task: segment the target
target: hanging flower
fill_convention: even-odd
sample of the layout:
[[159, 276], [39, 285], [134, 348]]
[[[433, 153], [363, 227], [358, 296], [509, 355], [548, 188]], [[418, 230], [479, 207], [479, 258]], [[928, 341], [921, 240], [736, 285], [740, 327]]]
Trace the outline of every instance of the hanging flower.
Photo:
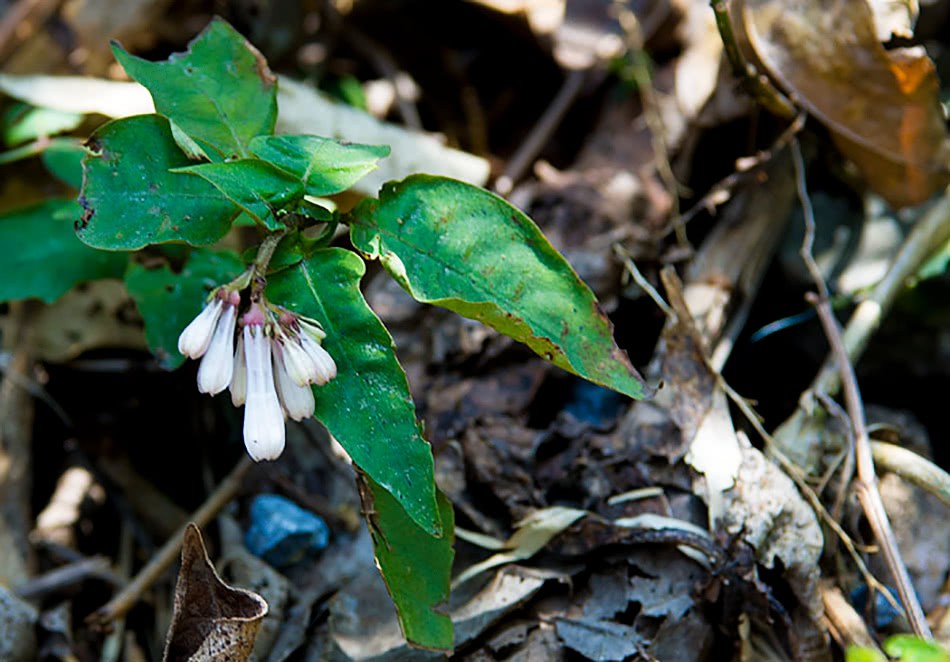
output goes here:
[[224, 301], [216, 295], [214, 300], [206, 306], [192, 322], [181, 333], [178, 342], [178, 349], [184, 355], [194, 359], [200, 358], [207, 350], [217, 323], [222, 311]]
[[179, 350], [192, 359], [201, 359], [197, 379], [199, 391], [214, 395], [229, 387], [232, 403], [236, 406], [245, 406], [244, 439], [248, 454], [256, 461], [277, 459], [285, 445], [285, 416], [297, 421], [313, 416], [316, 403], [311, 384], [324, 385], [336, 376], [337, 365], [321, 344], [326, 335], [318, 322], [268, 303], [259, 288], [249, 296], [253, 302], [242, 316], [239, 311], [242, 300], [240, 290], [249, 286], [247, 279], [219, 288], [212, 296], [208, 304], [179, 336]]
[[240, 303], [240, 295], [236, 292], [231, 292], [226, 295], [228, 299], [223, 305], [223, 312], [218, 320], [212, 337], [205, 353], [201, 360], [197, 380], [199, 392], [215, 395], [228, 387], [232, 379], [234, 363], [233, 357], [234, 351], [234, 337], [237, 313], [237, 307]]
[[309, 384], [301, 385], [293, 381], [289, 376], [285, 360], [286, 355], [281, 344], [275, 340], [273, 344], [273, 365], [278, 396], [283, 409], [290, 418], [296, 421], [300, 421], [313, 415], [315, 407], [315, 401], [312, 389]]
[[259, 306], [253, 306], [243, 319], [243, 339], [246, 367], [246, 396], [244, 426], [243, 430], [245, 445], [250, 456], [256, 461], [277, 459], [285, 446], [285, 433], [283, 413], [276, 392], [271, 357], [271, 342], [265, 331], [265, 320], [263, 312]]

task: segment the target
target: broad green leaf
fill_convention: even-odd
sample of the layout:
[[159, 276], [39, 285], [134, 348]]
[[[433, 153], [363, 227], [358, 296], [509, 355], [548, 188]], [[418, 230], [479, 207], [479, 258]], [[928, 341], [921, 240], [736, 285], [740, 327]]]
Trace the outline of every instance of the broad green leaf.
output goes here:
[[927, 641], [911, 635], [894, 635], [885, 642], [883, 648], [888, 655], [903, 662], [950, 662], [950, 654], [935, 642]]
[[82, 187], [83, 174], [82, 167], [82, 161], [86, 154], [86, 150], [82, 146], [78, 140], [64, 138], [52, 139], [40, 155], [46, 169], [59, 180], [78, 190]]
[[358, 285], [366, 270], [363, 261], [351, 251], [335, 248], [316, 250], [310, 258], [269, 278], [267, 294], [271, 301], [319, 321], [328, 336], [322, 343], [337, 364], [337, 377], [324, 386], [315, 388], [316, 416], [347, 451], [354, 463], [395, 497], [413, 520], [426, 532], [437, 535], [441, 530], [435, 495], [432, 455], [428, 442], [423, 438], [405, 375], [396, 357], [391, 336], [364, 300]]
[[217, 252], [205, 249], [193, 250], [180, 272], [174, 272], [166, 265], [151, 269], [135, 262], [130, 266], [125, 278], [127, 289], [134, 300], [145, 323], [146, 340], [164, 368], [173, 369], [182, 364], [186, 358], [177, 351], [178, 337], [183, 330], [202, 309], [208, 295], [215, 287], [228, 283], [244, 271], [245, 265], [236, 254], [229, 252]]
[[190, 163], [173, 140], [167, 119], [158, 115], [142, 115], [112, 121], [104, 125], [90, 137], [87, 146], [91, 151], [83, 162], [85, 176], [80, 201], [85, 211], [77, 229], [80, 239], [91, 246], [112, 250], [134, 250], [153, 243], [183, 241], [193, 245], [209, 245], [226, 234], [239, 209], [210, 183], [192, 175], [168, 172], [173, 168], [186, 166]]
[[409, 517], [397, 501], [384, 489], [368, 477], [361, 476], [359, 484], [363, 508], [366, 513], [379, 569], [396, 608], [398, 619], [407, 641], [417, 646], [439, 650], [451, 650], [453, 643], [453, 625], [448, 613], [451, 568], [454, 556], [453, 546], [454, 516], [452, 505], [441, 491], [436, 491], [444, 535], [437, 538], [426, 533]]
[[445, 307], [467, 317], [478, 320], [525, 344], [550, 362], [588, 380], [638, 399], [645, 396], [642, 379], [613, 340], [611, 325], [590, 290], [526, 215], [502, 199], [484, 190], [456, 180], [417, 174], [400, 182], [385, 185], [378, 200], [365, 200], [350, 213], [351, 235], [354, 246], [371, 258], [379, 258], [388, 272], [417, 300]]
[[382, 145], [369, 145], [348, 143], [311, 135], [282, 135], [278, 136], [260, 136], [251, 141], [250, 148], [251, 152], [299, 178], [303, 182], [307, 194], [316, 197], [343, 192], [364, 176], [377, 168], [376, 162], [390, 154], [389, 146]]
[[276, 117], [276, 79], [269, 69], [263, 56], [223, 19], [216, 18], [190, 44], [187, 52], [173, 55], [165, 62], [151, 62], [131, 55], [117, 44], [113, 44], [113, 54], [129, 75], [148, 89], [152, 96], [157, 112], [170, 118], [209, 153], [215, 152], [221, 157], [248, 156], [247, 146], [252, 137], [262, 134], [273, 134]]
[[0, 216], [0, 302], [36, 297], [50, 304], [77, 283], [104, 278], [121, 278], [127, 263], [127, 255], [95, 250], [83, 244], [75, 235], [72, 224], [81, 210], [75, 201], [49, 200], [42, 203], [17, 210]]
[[304, 196], [302, 184], [289, 174], [260, 159], [242, 159], [223, 163], [210, 163], [174, 169], [174, 172], [198, 175], [213, 185], [257, 222], [272, 231], [284, 228], [284, 224], [275, 217], [275, 211]]

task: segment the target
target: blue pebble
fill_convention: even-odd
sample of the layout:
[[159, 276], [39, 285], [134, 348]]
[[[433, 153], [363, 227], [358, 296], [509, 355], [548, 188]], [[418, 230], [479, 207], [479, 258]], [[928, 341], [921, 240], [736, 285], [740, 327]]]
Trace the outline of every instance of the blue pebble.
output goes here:
[[[881, 629], [890, 625], [900, 616], [900, 612], [896, 611], [889, 601], [879, 592], [875, 591], [874, 598], [875, 629]], [[866, 612], [868, 605], [868, 586], [862, 583], [850, 592], [850, 597], [853, 607], [863, 616]], [[894, 599], [899, 605], [899, 599], [895, 590], [890, 587], [886, 588]]]
[[251, 524], [245, 534], [245, 544], [252, 553], [278, 568], [287, 567], [301, 560], [309, 554], [323, 550], [329, 542], [329, 528], [321, 517], [300, 507], [294, 502], [276, 494], [262, 494], [253, 499], [250, 509]]

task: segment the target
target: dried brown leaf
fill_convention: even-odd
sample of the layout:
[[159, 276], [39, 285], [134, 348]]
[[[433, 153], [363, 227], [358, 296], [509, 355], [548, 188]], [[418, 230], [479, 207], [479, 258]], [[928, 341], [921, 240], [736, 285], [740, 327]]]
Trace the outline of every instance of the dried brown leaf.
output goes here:
[[878, 40], [874, 19], [866, 0], [739, 0], [739, 15], [753, 53], [773, 78], [794, 97], [797, 103], [828, 127], [841, 152], [857, 165], [871, 188], [896, 208], [919, 204], [950, 182], [947, 133], [938, 97], [939, 84], [933, 63], [921, 49], [885, 50]]
[[192, 523], [186, 529], [183, 542], [181, 568], [175, 594], [173, 619], [167, 636], [164, 658], [167, 662], [181, 660], [197, 662], [216, 662], [245, 660], [250, 656], [261, 622], [267, 611], [267, 603], [258, 595], [250, 591], [229, 586], [220, 579], [208, 556], [198, 527]]

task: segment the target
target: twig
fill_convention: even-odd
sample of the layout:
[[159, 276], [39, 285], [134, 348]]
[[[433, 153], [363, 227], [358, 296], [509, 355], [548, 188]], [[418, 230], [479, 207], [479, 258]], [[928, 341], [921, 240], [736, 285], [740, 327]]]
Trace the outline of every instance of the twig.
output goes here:
[[903, 447], [878, 441], [870, 441], [871, 451], [874, 462], [883, 471], [892, 472], [940, 499], [945, 505], [950, 506], [950, 474], [925, 458]]
[[[842, 334], [842, 340], [848, 359], [853, 362], [858, 360], [884, 316], [891, 308], [898, 295], [904, 290], [907, 280], [913, 277], [925, 260], [950, 239], [950, 193], [943, 196], [916, 224], [903, 243], [886, 275], [874, 288], [870, 296], [856, 307]], [[809, 390], [813, 392], [823, 392], [833, 396], [840, 387], [840, 374], [833, 359], [830, 355]]]
[[416, 131], [422, 131], [423, 126], [416, 106], [405, 92], [405, 87], [400, 81], [407, 76], [400, 69], [391, 54], [380, 44], [361, 31], [351, 26], [346, 26], [343, 30], [343, 37], [359, 52], [368, 58], [381, 75], [392, 83], [398, 110], [407, 127]]
[[643, 275], [636, 266], [629, 253], [625, 250], [621, 244], [617, 243], [613, 245], [614, 252], [623, 263], [626, 270], [637, 284], [654, 302], [661, 311], [668, 317], [672, 317], [674, 312], [654, 287]]
[[126, 582], [111, 570], [109, 559], [103, 556], [85, 557], [32, 578], [16, 586], [15, 591], [18, 596], [27, 600], [37, 600], [57, 591], [77, 584], [91, 578], [100, 579], [117, 587], [123, 586]]
[[767, 77], [760, 75], [752, 65], [747, 62], [740, 52], [726, 4], [725, 0], [711, 0], [711, 6], [714, 12], [718, 31], [723, 42], [724, 50], [737, 78], [748, 85], [749, 91], [758, 103], [777, 116], [789, 119], [795, 117], [797, 111], [793, 103], [771, 84]]
[[584, 70], [570, 70], [557, 94], [510, 160], [501, 176], [495, 182], [494, 189], [499, 195], [506, 196], [512, 191], [516, 182], [520, 180], [561, 122], [583, 87], [588, 73]]
[[[647, 57], [645, 51], [645, 41], [637, 15], [622, 0], [614, 0], [613, 7], [619, 24], [625, 36], [627, 52], [631, 54], [633, 61], [632, 73], [643, 104], [643, 116], [650, 133], [651, 143], [657, 171], [670, 196], [672, 207], [670, 217], [677, 220], [680, 216], [679, 198], [684, 189], [674, 174], [669, 157], [669, 147], [666, 136], [667, 131], [663, 119], [653, 82]], [[689, 246], [683, 223], [673, 223], [678, 242], [682, 246]]]
[[832, 310], [827, 286], [812, 253], [815, 230], [815, 221], [805, 182], [804, 165], [799, 145], [796, 139], [791, 145], [799, 194], [804, 212], [805, 232], [800, 252], [819, 292], [819, 296], [809, 296], [810, 302], [814, 305], [838, 366], [844, 390], [844, 397], [854, 436], [854, 447], [857, 478], [856, 485], [858, 496], [891, 573], [912, 629], [917, 636], [931, 639], [932, 635], [904, 564], [878, 490], [862, 401], [854, 370], [841, 337], [841, 332]]
[[[142, 593], [149, 588], [178, 557], [187, 524], [183, 524], [165, 543], [127, 586], [106, 604], [88, 617], [87, 621], [104, 628], [114, 619], [124, 616], [141, 597]], [[192, 515], [189, 523], [194, 523], [200, 528], [206, 526], [229, 501], [237, 494], [244, 476], [253, 465], [253, 461], [245, 455], [221, 482], [216, 489]]]
[[855, 645], [878, 650], [878, 644], [868, 631], [865, 621], [855, 610], [838, 588], [830, 587], [822, 590], [822, 598], [825, 609], [825, 617], [833, 632], [837, 633], [838, 643], [844, 648]]

